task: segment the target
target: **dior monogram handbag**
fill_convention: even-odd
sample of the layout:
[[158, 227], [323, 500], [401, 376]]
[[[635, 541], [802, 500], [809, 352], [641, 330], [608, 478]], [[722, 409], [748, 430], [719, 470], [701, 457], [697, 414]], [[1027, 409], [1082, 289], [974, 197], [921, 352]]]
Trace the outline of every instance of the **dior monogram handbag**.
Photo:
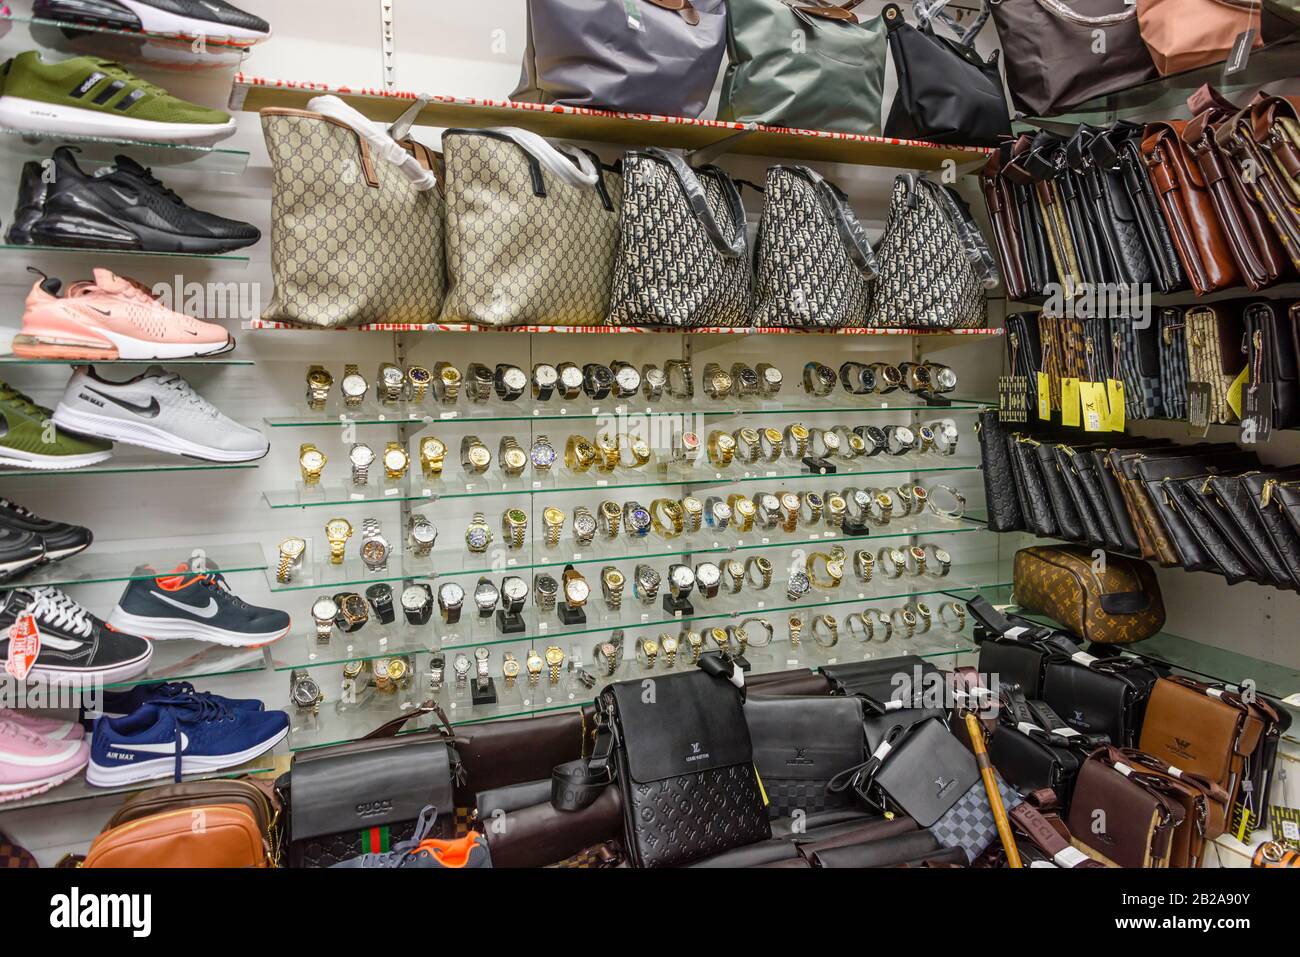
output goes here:
[[713, 165], [694, 170], [679, 155], [654, 148], [629, 152], [623, 160], [624, 193], [609, 316], [610, 324], [685, 327], [746, 325], [752, 276], [745, 238], [746, 218], [738, 187], [727, 174]]
[[623, 188], [621, 176], [602, 168], [594, 154], [567, 148], [562, 151], [534, 133], [515, 128], [451, 129], [442, 134], [446, 171], [448, 288], [442, 320], [487, 326], [548, 325], [577, 326], [603, 325], [607, 319], [618, 237]]
[[[260, 114], [273, 172], [271, 253], [274, 296], [263, 318], [308, 326], [337, 327], [379, 322], [426, 323], [437, 321], [445, 290], [444, 247], [444, 201], [440, 188], [421, 188], [354, 127], [336, 117], [303, 109], [264, 109]], [[413, 156], [423, 170], [437, 171], [436, 154], [402, 134], [390, 144]]]
[[765, 200], [756, 241], [754, 311], [755, 323], [760, 326], [801, 327], [865, 326], [871, 297], [871, 282], [877, 273], [876, 256], [843, 192], [815, 171], [803, 166], [773, 166], [768, 170], [765, 183]]
[[895, 178], [884, 234], [875, 249], [880, 266], [866, 324], [870, 326], [941, 327], [983, 327], [988, 323], [985, 291], [999, 284], [995, 260], [963, 200], [949, 188], [909, 173]]

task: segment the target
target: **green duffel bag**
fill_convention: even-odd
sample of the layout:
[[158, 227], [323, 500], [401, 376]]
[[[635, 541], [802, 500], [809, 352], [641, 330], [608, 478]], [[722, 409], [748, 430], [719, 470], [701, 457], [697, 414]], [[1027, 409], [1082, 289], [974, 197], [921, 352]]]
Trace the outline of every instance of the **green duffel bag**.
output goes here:
[[725, 121], [754, 122], [775, 126], [865, 134], [879, 134], [887, 47], [886, 30], [882, 16], [861, 22], [852, 11], [862, 0], [850, 0], [838, 6], [816, 0], [728, 0], [728, 67], [722, 84], [718, 118]]

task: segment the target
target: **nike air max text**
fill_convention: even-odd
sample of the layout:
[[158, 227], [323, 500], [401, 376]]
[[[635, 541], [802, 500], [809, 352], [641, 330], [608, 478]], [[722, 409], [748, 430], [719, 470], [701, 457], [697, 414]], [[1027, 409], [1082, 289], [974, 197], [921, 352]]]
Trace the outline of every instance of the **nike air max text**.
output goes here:
[[101, 408], [105, 408], [105, 404], [96, 398], [84, 392], [79, 392], [77, 397], [81, 400]]
[[56, 894], [51, 899], [50, 927], [58, 929], [130, 929], [135, 938], [149, 937], [151, 933], [152, 896], [148, 894], [83, 894], [74, 885], [68, 894]]

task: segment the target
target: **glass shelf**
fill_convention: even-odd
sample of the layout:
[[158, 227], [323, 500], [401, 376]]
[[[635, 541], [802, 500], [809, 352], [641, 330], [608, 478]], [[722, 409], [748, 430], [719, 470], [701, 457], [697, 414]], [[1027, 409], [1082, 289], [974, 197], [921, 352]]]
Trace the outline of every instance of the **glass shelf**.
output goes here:
[[250, 154], [247, 150], [135, 141], [123, 139], [52, 133], [14, 128], [0, 127], [0, 159], [15, 166], [29, 160], [48, 158], [59, 145], [72, 145], [80, 149], [76, 161], [84, 168], [113, 165], [117, 155], [126, 152], [143, 166], [209, 173], [242, 174], [247, 166]]
[[[494, 656], [496, 703], [474, 705], [468, 688], [457, 688], [449, 663], [442, 689], [431, 693], [428, 682], [428, 655], [418, 656], [416, 674], [411, 687], [389, 695], [368, 688], [356, 694], [356, 700], [342, 705], [342, 681], [338, 672], [315, 675], [327, 697], [316, 716], [290, 712], [289, 750], [296, 751], [356, 740], [432, 696], [440, 704], [454, 727], [512, 718], [527, 717], [578, 709], [593, 700], [600, 688], [615, 681], [687, 671], [691, 667], [680, 653], [671, 672], [661, 660], [653, 671], [645, 670], [627, 656], [613, 676], [600, 676], [590, 690], [567, 671], [561, 674], [558, 684], [551, 686], [544, 675], [537, 686], [530, 687], [524, 674], [508, 689], [500, 673], [500, 656]], [[912, 655], [928, 658], [949, 658], [974, 652], [967, 620], [967, 631], [924, 635], [906, 642], [840, 644], [825, 650], [806, 637], [797, 651], [784, 641], [762, 649], [751, 648], [746, 656], [753, 674]], [[437, 720], [431, 715], [410, 722], [402, 731], [424, 730]]]
[[[118, 787], [93, 787], [86, 782], [84, 774], [79, 774], [76, 778], [37, 795], [28, 798], [0, 803], [0, 816], [6, 812], [39, 807], [48, 807], [82, 801], [130, 794], [172, 783], [171, 776], [141, 781]], [[252, 774], [260, 775], [275, 772], [277, 765], [277, 756], [285, 753], [286, 747], [282, 742], [270, 751], [245, 764], [213, 773], [186, 774], [182, 780], [186, 782], [204, 780], [236, 778]]]
[[[506, 327], [488, 327], [465, 323], [377, 323], [352, 326], [323, 328], [297, 325], [273, 320], [253, 319], [242, 322], [242, 330], [308, 333], [330, 332], [363, 333], [444, 333], [610, 335], [688, 335], [705, 337], [770, 335], [825, 336], [927, 337], [933, 339], [974, 340], [1000, 337], [1005, 333], [1002, 328], [965, 328], [961, 329], [880, 327], [844, 328], [744, 327], [703, 327], [681, 328], [668, 327], [527, 325]], [[981, 158], [978, 163], [981, 167], [985, 161]]]
[[881, 455], [864, 461], [879, 464], [843, 469], [823, 475], [790, 468], [784, 461], [719, 470], [705, 464], [693, 468], [648, 466], [644, 471], [620, 468], [608, 473], [594, 472], [576, 473], [564, 468], [542, 480], [526, 475], [516, 479], [493, 474], [474, 476], [472, 481], [426, 480], [417, 473], [396, 488], [395, 494], [387, 494], [383, 485], [369, 486], [365, 497], [356, 498], [357, 491], [350, 486], [326, 484], [317, 488], [300, 484], [293, 489], [266, 491], [263, 498], [271, 508], [340, 507], [353, 504], [375, 504], [382, 501], [407, 501], [553, 493], [678, 486], [709, 487], [745, 482], [779, 482], [820, 477], [834, 484], [845, 478], [885, 475], [928, 474], [980, 470], [979, 459], [928, 453], [894, 457]]
[[35, 17], [27, 4], [25, 9], [0, 15], [0, 37], [7, 35], [16, 23], [25, 26], [33, 44], [73, 55], [91, 55], [129, 63], [141, 63], [163, 70], [191, 71], [198, 69], [236, 69], [242, 63], [254, 41], [215, 36], [205, 36], [201, 45], [196, 45], [197, 38], [179, 33], [156, 32]]
[[164, 472], [191, 472], [259, 468], [260, 462], [226, 463], [208, 462], [123, 446], [116, 446], [112, 458], [96, 464], [74, 469], [50, 470], [29, 469], [0, 466], [0, 477], [65, 478], [88, 475], [121, 474]]
[[497, 549], [481, 556], [469, 552], [458, 539], [455, 546], [437, 549], [423, 559], [405, 553], [390, 560], [388, 570], [371, 574], [359, 559], [348, 559], [341, 565], [332, 565], [325, 559], [305, 565], [288, 584], [275, 581], [275, 567], [267, 568], [268, 585], [272, 591], [332, 590], [344, 587], [482, 574], [492, 575], [572, 565], [581, 566], [621, 561], [647, 561], [685, 556], [727, 555], [738, 552], [840, 543], [849, 548], [856, 542], [914, 536], [919, 537], [985, 531], [986, 518], [972, 515], [957, 522], [931, 514], [911, 519], [902, 516], [864, 536], [852, 536], [835, 529], [814, 530], [804, 527], [791, 534], [776, 529], [740, 534], [728, 531], [716, 534], [704, 528], [700, 533], [668, 540], [653, 534], [633, 543], [624, 536], [613, 542], [597, 539], [590, 547], [575, 549], [570, 530], [557, 548], [549, 548], [537, 537], [516, 553]]
[[754, 400], [746, 402], [664, 402], [652, 404], [637, 402], [595, 404], [583, 399], [567, 404], [559, 400], [539, 404], [528, 400], [467, 404], [464, 408], [446, 409], [433, 405], [401, 403], [391, 407], [381, 407], [372, 402], [351, 410], [337, 402], [328, 403], [327, 410], [264, 418], [265, 424], [273, 428], [306, 427], [338, 427], [342, 424], [361, 425], [386, 425], [419, 423], [422, 427], [456, 422], [468, 424], [514, 421], [588, 420], [615, 416], [655, 418], [704, 416], [709, 417], [885, 413], [927, 412], [939, 419], [949, 414], [975, 413], [988, 404], [985, 400], [954, 399], [949, 405], [935, 405], [916, 400], [904, 393], [900, 398], [862, 397], [856, 402], [847, 401], [850, 396], [837, 396], [835, 400], [816, 401], [800, 393], [784, 404], [779, 400]]
[[89, 549], [68, 559], [38, 568], [20, 578], [7, 583], [7, 587], [48, 586], [64, 587], [83, 584], [124, 582], [154, 578], [201, 556], [211, 571], [229, 574], [264, 570], [267, 566], [260, 544], [253, 543], [200, 546], [170, 544], [144, 548], [136, 547], [133, 542], [106, 542], [93, 544]]
[[255, 359], [240, 359], [221, 356], [167, 359], [130, 360], [25, 358], [10, 354], [0, 354], [0, 365], [19, 366], [71, 366], [93, 364], [97, 366], [110, 367], [143, 366], [165, 364], [169, 367], [174, 366], [255, 366]]
[[280, 642], [260, 648], [229, 647], [191, 639], [174, 639], [153, 642], [154, 653], [146, 672], [125, 681], [112, 683], [105, 686], [108, 690], [125, 690], [136, 686], [160, 682], [197, 681], [219, 677], [252, 673], [266, 670], [272, 666], [273, 659], [270, 653]]
[[74, 259], [78, 258], [97, 263], [104, 257], [131, 257], [139, 259], [183, 260], [201, 262], [215, 262], [245, 266], [250, 262], [250, 256], [235, 254], [207, 254], [90, 248], [82, 247], [64, 247], [33, 245], [18, 245], [5, 243], [0, 245], [0, 251], [25, 256], [56, 254]]
[[[587, 623], [565, 625], [555, 612], [543, 613], [532, 603], [523, 610], [524, 632], [502, 636], [491, 619], [480, 621], [473, 615], [472, 596], [466, 595], [467, 610], [457, 625], [446, 626], [439, 618], [434, 621], [434, 642], [442, 652], [511, 644], [548, 643], [563, 639], [604, 634], [621, 629], [627, 632], [677, 626], [692, 621], [696, 630], [747, 617], [765, 617], [797, 611], [807, 616], [844, 610], [844, 606], [873, 606], [888, 602], [902, 602], [927, 596], [963, 595], [965, 600], [980, 589], [1009, 587], [1011, 569], [983, 561], [955, 568], [945, 577], [885, 579], [878, 573], [870, 584], [859, 583], [849, 571], [840, 587], [828, 591], [813, 590], [794, 603], [787, 600], [782, 564], [774, 562], [778, 569], [771, 587], [759, 593], [748, 586], [737, 595], [721, 594], [711, 600], [692, 595], [694, 614], [684, 615], [665, 613], [661, 604], [641, 605], [627, 588], [620, 612], [608, 612], [599, 596], [599, 582], [587, 575], [594, 596], [586, 603]], [[906, 640], [896, 636], [894, 642], [906, 645]], [[630, 581], [631, 568], [623, 568]], [[932, 631], [940, 631], [937, 622]]]
[[1247, 680], [1253, 681], [1258, 692], [1281, 699], [1300, 692], [1300, 670], [1277, 664], [1167, 633], [1162, 633], [1124, 647], [1125, 652], [1132, 652], [1204, 678], [1238, 685]]

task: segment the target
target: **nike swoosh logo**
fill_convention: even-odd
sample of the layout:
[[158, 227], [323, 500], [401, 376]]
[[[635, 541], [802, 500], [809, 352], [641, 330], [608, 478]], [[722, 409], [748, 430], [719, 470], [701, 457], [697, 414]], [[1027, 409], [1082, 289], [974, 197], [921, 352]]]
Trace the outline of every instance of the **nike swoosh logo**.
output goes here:
[[149, 594], [165, 603], [194, 615], [207, 619], [214, 618], [220, 610], [214, 598], [209, 598], [207, 607], [196, 607], [177, 601], [155, 591], [151, 590]]
[[113, 313], [109, 310], [104, 310], [97, 307], [90, 306], [93, 310], [102, 315], [108, 317], [112, 317]]
[[138, 415], [151, 418], [157, 417], [160, 411], [160, 406], [156, 397], [152, 397], [148, 405], [140, 405], [117, 398], [87, 386], [87, 391], [103, 399]]
[[[109, 749], [168, 755], [176, 754], [176, 742], [163, 742], [155, 744], [140, 743], [136, 744], [114, 743], [107, 745]], [[180, 749], [183, 753], [188, 747], [189, 740], [187, 735], [182, 732]]]
[[114, 196], [124, 205], [130, 207], [134, 207], [139, 205], [139, 201], [138, 197], [124, 192], [116, 187], [108, 186], [107, 190]]

